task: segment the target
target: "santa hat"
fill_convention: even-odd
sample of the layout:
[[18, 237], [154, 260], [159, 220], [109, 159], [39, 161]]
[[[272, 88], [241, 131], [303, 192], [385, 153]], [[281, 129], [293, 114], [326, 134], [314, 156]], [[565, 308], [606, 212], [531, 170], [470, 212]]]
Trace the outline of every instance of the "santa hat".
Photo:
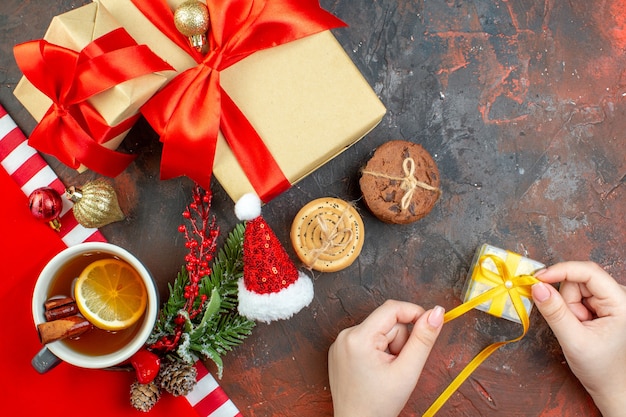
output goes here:
[[313, 284], [310, 278], [296, 268], [278, 239], [261, 215], [261, 200], [254, 194], [246, 194], [239, 199], [235, 206], [235, 213], [239, 219], [247, 221], [244, 235], [243, 250], [243, 276], [238, 282], [238, 310], [241, 315], [250, 319], [268, 323], [273, 320], [287, 319], [311, 303], [314, 293]]

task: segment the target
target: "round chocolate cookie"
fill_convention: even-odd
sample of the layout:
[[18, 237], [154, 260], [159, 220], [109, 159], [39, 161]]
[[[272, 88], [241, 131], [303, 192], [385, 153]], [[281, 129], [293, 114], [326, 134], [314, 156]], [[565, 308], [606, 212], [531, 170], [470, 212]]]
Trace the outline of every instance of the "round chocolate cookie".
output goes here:
[[360, 186], [366, 205], [373, 214], [383, 222], [397, 224], [407, 224], [418, 220], [424, 217], [432, 210], [440, 195], [439, 185], [440, 181], [438, 168], [430, 155], [421, 145], [406, 141], [394, 140], [386, 143], [377, 148], [372, 157], [361, 172]]

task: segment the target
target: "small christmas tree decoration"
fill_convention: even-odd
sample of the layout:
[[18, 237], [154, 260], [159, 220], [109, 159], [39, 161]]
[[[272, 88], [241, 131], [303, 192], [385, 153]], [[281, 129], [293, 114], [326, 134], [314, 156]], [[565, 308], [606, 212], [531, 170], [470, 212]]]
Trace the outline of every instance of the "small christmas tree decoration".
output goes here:
[[193, 389], [197, 382], [197, 369], [192, 365], [186, 363], [167, 361], [161, 367], [159, 375], [159, 386], [166, 391], [175, 396], [187, 395]]
[[179, 32], [188, 37], [191, 46], [199, 52], [205, 52], [207, 44], [207, 39], [206, 35], [210, 24], [209, 11], [206, 5], [200, 1], [196, 0], [190, 0], [181, 4], [174, 12], [174, 22], [176, 27]]
[[114, 222], [123, 220], [125, 218], [124, 214], [120, 208], [116, 192], [112, 185], [106, 179], [101, 178], [88, 182], [81, 187], [70, 186], [66, 191], [66, 196], [74, 203], [73, 210], [74, 216], [81, 225], [88, 228], [98, 228]]
[[133, 407], [138, 410], [144, 412], [150, 411], [160, 398], [160, 390], [157, 384], [153, 381], [146, 384], [142, 384], [137, 381], [135, 381], [131, 386], [130, 402]]
[[184, 234], [189, 253], [185, 256], [185, 265], [172, 285], [169, 285], [169, 298], [162, 308], [154, 329], [148, 341], [148, 348], [169, 361], [192, 365], [198, 357], [212, 360], [217, 367], [217, 375], [221, 378], [223, 367], [222, 356], [243, 341], [250, 333], [255, 323], [238, 314], [237, 309], [237, 280], [242, 275], [243, 261], [243, 225], [238, 225], [228, 236], [223, 246], [214, 257], [219, 230], [215, 218], [210, 213], [212, 195], [210, 191], [203, 192], [200, 187], [196, 186], [193, 193], [193, 200], [183, 213], [183, 217], [188, 223], [179, 226], [179, 232]]
[[39, 220], [48, 223], [54, 230], [59, 231], [61, 227], [59, 217], [62, 211], [63, 205], [62, 199], [59, 193], [54, 189], [50, 187], [41, 187], [34, 190], [29, 196], [29, 208], [33, 216]]
[[297, 269], [289, 257], [284, 248], [267, 223], [261, 215], [261, 200], [254, 194], [246, 194], [239, 199], [235, 206], [235, 213], [240, 220], [247, 220], [246, 225], [243, 246], [243, 277], [239, 279], [238, 286], [239, 309], [240, 314], [251, 319], [268, 323], [274, 320], [287, 319], [309, 305], [313, 298], [314, 292], [312, 281], [307, 275]]

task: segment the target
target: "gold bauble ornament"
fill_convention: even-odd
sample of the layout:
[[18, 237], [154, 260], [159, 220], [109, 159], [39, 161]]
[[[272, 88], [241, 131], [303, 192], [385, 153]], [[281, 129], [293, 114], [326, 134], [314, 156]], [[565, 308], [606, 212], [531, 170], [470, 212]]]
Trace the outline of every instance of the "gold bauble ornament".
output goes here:
[[200, 1], [196, 0], [189, 0], [181, 4], [174, 12], [174, 23], [179, 32], [188, 37], [191, 46], [199, 52], [206, 52], [207, 40], [206, 34], [209, 28], [210, 22], [208, 7]]
[[72, 209], [75, 219], [83, 226], [89, 228], [98, 228], [114, 222], [123, 220], [125, 217], [119, 205], [116, 192], [112, 185], [105, 179], [100, 178], [86, 183], [81, 187], [70, 186], [66, 191], [66, 195], [74, 204]]

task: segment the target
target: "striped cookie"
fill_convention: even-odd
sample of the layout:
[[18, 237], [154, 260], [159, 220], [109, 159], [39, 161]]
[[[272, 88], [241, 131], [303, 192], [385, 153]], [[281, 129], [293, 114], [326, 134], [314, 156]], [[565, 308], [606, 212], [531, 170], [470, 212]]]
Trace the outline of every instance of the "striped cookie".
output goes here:
[[340, 199], [328, 197], [314, 200], [303, 207], [296, 216], [292, 224], [290, 236], [292, 244], [298, 257], [308, 268], [323, 272], [335, 272], [350, 266], [361, 252], [364, 239], [364, 224], [356, 209], [349, 203]]

